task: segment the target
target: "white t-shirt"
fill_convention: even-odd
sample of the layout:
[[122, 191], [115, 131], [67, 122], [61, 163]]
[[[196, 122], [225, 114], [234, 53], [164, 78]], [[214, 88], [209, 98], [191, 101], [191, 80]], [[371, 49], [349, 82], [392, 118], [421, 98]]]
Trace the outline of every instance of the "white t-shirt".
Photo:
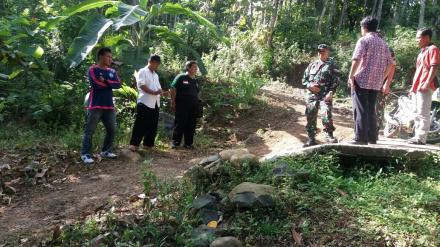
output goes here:
[[160, 106], [160, 95], [155, 95], [149, 94], [142, 90], [140, 86], [144, 85], [149, 89], [153, 91], [157, 91], [157, 90], [161, 89], [161, 87], [157, 73], [153, 72], [146, 66], [147, 67], [141, 68], [137, 74], [135, 74], [137, 85], [137, 86], [139, 93], [137, 102], [142, 103], [148, 107], [154, 109], [156, 104], [159, 108]]

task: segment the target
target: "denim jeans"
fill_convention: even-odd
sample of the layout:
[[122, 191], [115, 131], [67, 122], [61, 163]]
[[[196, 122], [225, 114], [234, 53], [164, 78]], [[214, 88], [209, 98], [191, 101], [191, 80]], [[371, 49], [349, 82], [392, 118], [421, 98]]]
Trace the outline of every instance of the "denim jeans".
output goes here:
[[84, 132], [81, 153], [81, 155], [89, 154], [90, 150], [92, 146], [92, 138], [98, 124], [101, 120], [106, 130], [106, 134], [102, 148], [102, 152], [111, 151], [112, 146], [114, 141], [116, 129], [116, 115], [114, 110], [102, 109], [94, 109], [92, 110], [88, 110], [87, 113], [86, 123], [84, 128]]

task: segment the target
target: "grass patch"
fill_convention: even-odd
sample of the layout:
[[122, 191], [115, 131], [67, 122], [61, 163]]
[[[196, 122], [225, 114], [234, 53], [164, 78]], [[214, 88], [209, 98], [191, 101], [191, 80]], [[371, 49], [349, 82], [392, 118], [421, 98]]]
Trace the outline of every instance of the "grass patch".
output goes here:
[[[197, 186], [187, 181], [158, 181], [150, 171], [145, 170], [144, 177], [147, 199], [156, 199], [156, 204], [144, 204], [144, 217], [137, 218], [136, 224], [118, 225], [115, 218], [109, 217], [99, 227], [99, 234], [109, 233], [109, 227], [118, 234], [109, 235], [101, 242], [112, 246], [152, 244], [159, 246], [190, 246], [191, 231], [202, 223], [199, 219], [191, 213], [190, 206], [195, 197], [212, 191], [225, 195], [235, 186], [244, 181], [271, 185], [277, 188], [276, 207], [269, 209], [257, 209], [244, 211], [223, 207], [224, 221], [219, 225], [231, 235], [236, 236], [247, 245], [274, 246], [292, 246], [292, 231], [301, 234], [303, 243], [307, 245], [340, 246], [440, 246], [440, 233], [438, 224], [440, 209], [440, 177], [438, 173], [438, 157], [431, 157], [421, 164], [424, 173], [404, 167], [392, 169], [393, 161], [385, 167], [370, 163], [355, 167], [341, 167], [338, 154], [329, 154], [306, 157], [287, 157], [263, 164], [260, 168], [255, 169], [245, 165], [241, 170], [224, 163], [219, 173]], [[83, 239], [73, 238], [77, 233], [91, 227], [71, 228], [57, 243], [79, 245], [86, 244], [92, 237], [89, 231], [81, 235]], [[290, 177], [275, 178], [271, 169], [282, 164], [287, 164], [294, 175]]]

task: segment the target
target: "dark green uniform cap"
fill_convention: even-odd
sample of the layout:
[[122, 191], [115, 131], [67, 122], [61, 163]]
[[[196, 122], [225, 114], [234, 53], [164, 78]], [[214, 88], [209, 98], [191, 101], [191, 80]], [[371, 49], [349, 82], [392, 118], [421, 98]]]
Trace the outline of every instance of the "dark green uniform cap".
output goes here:
[[318, 45], [318, 51], [329, 50], [330, 52], [331, 49], [329, 45], [325, 44], [322, 44]]

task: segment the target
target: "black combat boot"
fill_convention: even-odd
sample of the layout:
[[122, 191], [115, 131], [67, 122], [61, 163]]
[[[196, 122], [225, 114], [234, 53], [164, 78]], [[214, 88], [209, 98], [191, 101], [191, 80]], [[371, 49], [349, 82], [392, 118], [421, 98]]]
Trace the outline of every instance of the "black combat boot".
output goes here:
[[327, 143], [338, 143], [338, 142], [337, 138], [334, 137], [333, 132], [329, 132], [327, 133], [326, 134], [326, 139]]
[[309, 147], [317, 145], [317, 143], [315, 137], [313, 137], [309, 136], [307, 141], [308, 142], [304, 143], [303, 147]]

